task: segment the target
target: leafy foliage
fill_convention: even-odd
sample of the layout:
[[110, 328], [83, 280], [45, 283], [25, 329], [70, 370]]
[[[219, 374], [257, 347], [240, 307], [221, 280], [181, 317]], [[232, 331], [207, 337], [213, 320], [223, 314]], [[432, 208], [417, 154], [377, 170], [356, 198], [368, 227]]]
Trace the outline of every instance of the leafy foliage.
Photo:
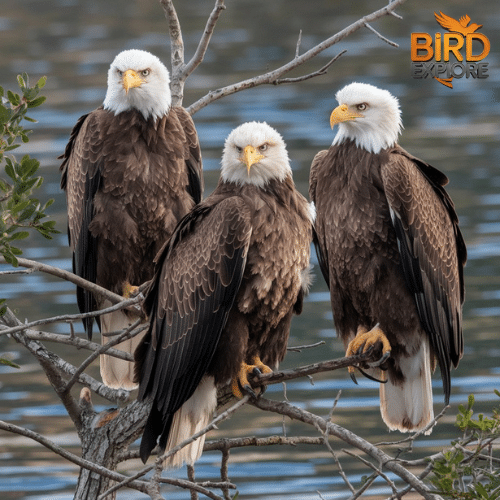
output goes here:
[[[495, 442], [500, 436], [500, 408], [494, 409], [491, 418], [479, 413], [474, 419], [474, 395], [469, 395], [467, 407], [460, 405], [455, 425], [463, 432], [463, 437], [452, 443], [452, 448], [443, 452], [441, 457], [434, 462], [432, 484], [441, 496], [455, 499], [474, 500], [494, 500], [500, 498], [500, 459], [493, 456]], [[495, 394], [500, 397], [500, 392], [495, 389]]]
[[23, 143], [28, 142], [31, 131], [24, 128], [20, 123], [24, 120], [31, 122], [36, 121], [26, 115], [29, 109], [39, 106], [45, 101], [46, 97], [38, 95], [46, 82], [46, 77], [41, 77], [34, 86], [30, 88], [28, 75], [24, 73], [17, 78], [21, 93], [17, 94], [9, 90], [5, 93], [4, 89], [0, 87], [1, 102], [0, 107], [0, 164], [5, 164], [5, 177], [0, 177], [0, 252], [7, 262], [17, 267], [17, 260], [16, 256], [22, 253], [15, 245], [18, 240], [25, 239], [29, 234], [30, 229], [36, 230], [46, 238], [51, 239], [53, 233], [58, 233], [54, 221], [41, 221], [46, 217], [45, 210], [53, 203], [52, 199], [42, 205], [37, 198], [32, 197], [33, 191], [41, 186], [43, 179], [36, 174], [40, 164], [37, 160], [25, 155], [19, 163], [14, 157], [8, 157], [4, 154], [20, 146], [19, 140]]

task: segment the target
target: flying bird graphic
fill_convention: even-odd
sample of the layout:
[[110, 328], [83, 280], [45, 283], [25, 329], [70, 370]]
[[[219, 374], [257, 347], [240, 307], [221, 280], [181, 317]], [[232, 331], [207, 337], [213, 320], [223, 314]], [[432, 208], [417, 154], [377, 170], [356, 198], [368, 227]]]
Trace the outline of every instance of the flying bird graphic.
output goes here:
[[453, 32], [457, 32], [465, 36], [474, 32], [483, 26], [475, 23], [468, 25], [470, 21], [470, 17], [467, 15], [461, 17], [458, 21], [451, 17], [444, 14], [440, 11], [439, 15], [434, 12], [436, 20], [441, 26], [449, 31]]

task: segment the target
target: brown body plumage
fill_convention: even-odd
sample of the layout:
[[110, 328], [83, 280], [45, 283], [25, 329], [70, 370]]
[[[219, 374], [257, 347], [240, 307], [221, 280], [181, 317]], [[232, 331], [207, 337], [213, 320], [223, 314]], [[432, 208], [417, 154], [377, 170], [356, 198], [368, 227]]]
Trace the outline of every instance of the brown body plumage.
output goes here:
[[[81, 117], [75, 126], [63, 156], [61, 186], [66, 191], [68, 207], [68, 229], [70, 245], [73, 251], [73, 267], [75, 273], [118, 294], [123, 294], [130, 285], [137, 286], [152, 278], [154, 273], [153, 260], [163, 244], [171, 235], [177, 223], [201, 198], [202, 189], [200, 149], [195, 128], [191, 118], [183, 108], [171, 108], [162, 115], [145, 117], [142, 110], [135, 107], [119, 112], [102, 107]], [[113, 387], [133, 388], [133, 364], [103, 355], [101, 362], [101, 371], [104, 382]], [[120, 311], [102, 316], [98, 322], [103, 333], [116, 331], [127, 327], [135, 321], [136, 316]], [[81, 312], [94, 311], [112, 305], [106, 300], [100, 300], [87, 291], [77, 288], [78, 304]], [[120, 349], [133, 353], [139, 339], [133, 339], [117, 345]], [[92, 336], [92, 318], [84, 321], [88, 337]], [[139, 54], [141, 62], [147, 53], [132, 51]]]
[[[306, 287], [312, 229], [307, 200], [295, 189], [287, 159], [283, 178], [275, 178], [282, 168], [264, 155], [249, 167], [248, 180], [243, 158], [235, 159], [231, 165], [243, 172], [238, 183], [225, 178], [224, 162], [237, 148], [230, 142], [243, 130], [256, 130], [253, 147], [269, 144], [269, 155], [277, 148], [279, 135], [267, 125], [251, 123], [235, 130], [226, 143], [222, 177], [215, 191], [182, 220], [160, 258], [157, 277], [147, 299], [147, 308], [151, 315], [151, 328], [136, 354], [136, 369], [140, 387], [139, 398], [152, 397], [153, 407], [141, 442], [141, 457], [146, 460], [159, 439], [160, 449], [169, 449], [206, 425], [215, 407], [216, 388], [227, 384], [234, 378], [233, 389], [237, 395], [245, 386], [245, 375], [239, 379], [242, 367], [276, 368], [285, 355], [292, 314], [301, 310], [302, 298]], [[184, 462], [192, 463], [199, 457], [204, 440], [200, 439], [195, 445], [175, 455], [166, 465], [179, 466]], [[261, 167], [266, 169], [264, 185], [255, 185], [253, 176]], [[241, 149], [246, 147], [247, 137], [243, 134]]]
[[[388, 144], [363, 137], [358, 131], [363, 125], [363, 119], [377, 112], [379, 90], [367, 85], [351, 84], [338, 99], [354, 110], [358, 105], [357, 129], [336, 139], [330, 149], [317, 154], [311, 167], [310, 196], [316, 207], [317, 248], [322, 270], [330, 289], [331, 301], [336, 328], [347, 347], [364, 348], [364, 344], [356, 341], [356, 337], [373, 329], [384, 333], [391, 346], [377, 376], [388, 382], [381, 385], [381, 414], [389, 427], [403, 431], [421, 429], [433, 418], [431, 376], [437, 360], [441, 370], [446, 402], [450, 394], [450, 369], [457, 366], [463, 352], [463, 344], [461, 320], [464, 295], [463, 268], [466, 258], [466, 252], [452, 201], [443, 187], [448, 182], [446, 176], [428, 164], [412, 156], [390, 140]], [[381, 346], [376, 340], [365, 345]], [[390, 101], [381, 101], [389, 107]]]

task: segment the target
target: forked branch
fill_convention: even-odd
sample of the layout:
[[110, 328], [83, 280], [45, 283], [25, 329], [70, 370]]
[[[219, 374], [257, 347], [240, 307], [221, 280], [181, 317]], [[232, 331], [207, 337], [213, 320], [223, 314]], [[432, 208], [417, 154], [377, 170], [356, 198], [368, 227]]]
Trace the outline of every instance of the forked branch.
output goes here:
[[[320, 69], [309, 74], [293, 78], [281, 78], [286, 74], [308, 62], [324, 51], [358, 30], [365, 27], [375, 34], [378, 38], [392, 46], [397, 47], [397, 43], [393, 42], [376, 31], [369, 23], [387, 15], [391, 15], [402, 18], [393, 11], [406, 0], [393, 0], [384, 7], [365, 16], [339, 32], [323, 41], [300, 56], [299, 53], [302, 31], [299, 36], [299, 40], [295, 49], [295, 56], [291, 61], [276, 69], [271, 71], [210, 92], [187, 108], [188, 112], [192, 115], [209, 104], [219, 99], [240, 91], [266, 84], [271, 84], [275, 85], [300, 82], [318, 76], [326, 74], [329, 68], [345, 51], [341, 52]], [[184, 63], [184, 45], [180, 23], [172, 0], [160, 0], [168, 22], [171, 50], [172, 77], [171, 88], [173, 105], [182, 105], [185, 80], [199, 65], [203, 60], [221, 12], [225, 9], [224, 0], [216, 0], [215, 5], [209, 17], [195, 54], [187, 64]]]

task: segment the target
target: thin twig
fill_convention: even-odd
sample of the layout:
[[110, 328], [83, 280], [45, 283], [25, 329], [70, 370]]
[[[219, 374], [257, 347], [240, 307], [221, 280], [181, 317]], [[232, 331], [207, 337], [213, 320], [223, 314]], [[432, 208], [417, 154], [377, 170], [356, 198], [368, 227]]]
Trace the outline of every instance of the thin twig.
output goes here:
[[[24, 267], [49, 274], [71, 282], [84, 289], [90, 291], [96, 295], [109, 300], [114, 304], [124, 301], [124, 298], [100, 286], [90, 282], [68, 271], [46, 264], [22, 258], [17, 258], [18, 264], [22, 267]], [[0, 256], [0, 264], [7, 264], [4, 258]]]
[[131, 332], [140, 324], [141, 320], [139, 319], [123, 332], [97, 349], [83, 361], [67, 383], [66, 384], [64, 390], [65, 392], [69, 391], [78, 380], [80, 376], [89, 365], [102, 354], [106, 353], [112, 347], [129, 338], [134, 337], [143, 331], [146, 327], [138, 328], [132, 335]]
[[287, 347], [287, 351], [294, 352], [302, 352], [302, 350], [310, 349], [325, 344], [325, 341], [320, 341], [313, 344], [300, 346], [289, 346]]
[[[43, 342], [52, 342], [65, 345], [69, 345], [79, 349], [84, 349], [94, 351], [100, 348], [102, 344], [100, 344], [83, 339], [74, 335], [60, 334], [28, 329], [30, 330], [25, 330], [23, 334], [25, 338], [32, 340]], [[134, 361], [133, 355], [129, 353], [110, 347], [106, 353], [107, 355], [128, 361]], [[0, 324], [0, 333], [9, 327]], [[69, 326], [73, 326], [71, 322]]]
[[[58, 370], [62, 373], [72, 376], [76, 370], [74, 366], [58, 356], [54, 353], [49, 351], [39, 342], [34, 340], [30, 340], [27, 336], [14, 333], [13, 336], [16, 341], [24, 345], [38, 360], [44, 369], [50, 366]], [[108, 400], [114, 402], [126, 402], [129, 398], [129, 392], [122, 389], [112, 389], [84, 373], [79, 376], [79, 382], [88, 387], [95, 393]], [[6, 313], [0, 319], [0, 321], [9, 326], [18, 325], [20, 322], [8, 307]], [[62, 381], [61, 388], [64, 384]]]
[[365, 26], [367, 28], [375, 34], [375, 35], [388, 44], [394, 47], [399, 48], [399, 44], [390, 40], [382, 35], [376, 30], [368, 23], [366, 21]]
[[371, 473], [373, 474], [369, 477], [368, 477], [364, 483], [361, 488], [354, 492], [354, 494], [349, 497], [348, 500], [355, 500], [361, 497], [365, 491], [367, 491], [369, 488], [371, 486], [378, 476], [379, 475], [375, 473]]
[[71, 314], [63, 315], [37, 320], [1, 330], [0, 335], [6, 335], [16, 333], [28, 328], [55, 323], [80, 320], [84, 318], [93, 317], [124, 309], [137, 304], [143, 300], [143, 296], [137, 296], [126, 300], [122, 297], [120, 302], [114, 305], [101, 310], [78, 314]]
[[324, 432], [322, 432], [323, 438], [323, 443], [327, 448], [331, 454], [338, 468], [340, 475], [351, 492], [355, 493], [355, 488], [353, 487], [345, 473], [339, 460], [336, 454], [331, 446], [329, 442], [329, 428], [328, 426]]
[[[226, 446], [222, 450], [221, 470], [221, 480], [225, 482], [229, 482], [228, 471], [228, 466], [230, 454], [230, 448]], [[224, 496], [224, 500], [232, 500], [228, 488], [222, 488], [222, 492]]]
[[[187, 472], [188, 480], [193, 483], [195, 483], [195, 470], [193, 465], [189, 464], [187, 464]], [[199, 500], [198, 493], [195, 489], [190, 489], [190, 492], [191, 500]]]
[[434, 427], [440, 419], [444, 416], [446, 412], [451, 406], [447, 404], [441, 411], [437, 416], [435, 416], [433, 420], [422, 429], [401, 440], [397, 441], [390, 442], [379, 442], [375, 444], [378, 446], [398, 445], [410, 442], [411, 444], [418, 437], [424, 434]]
[[336, 407], [343, 391], [339, 390], [331, 408], [328, 415], [328, 421], [331, 422], [332, 420], [334, 411]]
[[299, 50], [300, 50], [300, 46], [302, 41], [302, 30], [300, 30], [299, 33], [298, 39], [297, 41], [295, 54], [295, 58], [298, 58], [300, 53]]
[[331, 422], [326, 422], [325, 419], [285, 402], [275, 402], [262, 397], [250, 400], [250, 404], [263, 410], [278, 413], [314, 426], [324, 432], [329, 426], [329, 433], [364, 452], [378, 462], [380, 466], [392, 472], [400, 477], [408, 484], [411, 484], [413, 488], [427, 500], [437, 500], [439, 497], [433, 494], [424, 483], [408, 470], [401, 466], [398, 462], [378, 448], [352, 432], [338, 425]]
[[4, 271], [0, 272], [0, 276], [7, 275], [13, 275], [26, 274], [30, 274], [34, 272], [34, 270], [32, 269], [23, 269], [19, 270], [14, 270]]
[[[225, 500], [218, 495], [217, 495], [210, 491], [206, 488], [197, 483], [180, 479], [160, 477], [158, 478], [158, 482], [172, 485], [187, 489], [194, 493], [198, 492], [213, 500]], [[104, 495], [101, 495], [97, 500], [105, 499]]]
[[387, 475], [383, 473], [381, 469], [362, 457], [357, 454], [343, 448], [343, 452], [356, 459], [360, 461], [365, 465], [373, 470], [375, 474], [383, 478], [389, 485], [394, 493], [397, 493], [397, 489], [393, 481], [390, 480]]
[[276, 80], [274, 83], [276, 85], [282, 84], [297, 83], [319, 76], [326, 74], [331, 65], [338, 60], [341, 56], [347, 52], [347, 50], [343, 50], [328, 62], [328, 63], [318, 70], [309, 74], [300, 77], [292, 78], [285, 78]]
[[196, 51], [191, 60], [184, 66], [181, 78], [185, 81], [189, 75], [196, 69], [203, 60], [205, 55], [217, 22], [223, 10], [225, 10], [224, 0], [216, 0], [215, 5], [209, 17]]

